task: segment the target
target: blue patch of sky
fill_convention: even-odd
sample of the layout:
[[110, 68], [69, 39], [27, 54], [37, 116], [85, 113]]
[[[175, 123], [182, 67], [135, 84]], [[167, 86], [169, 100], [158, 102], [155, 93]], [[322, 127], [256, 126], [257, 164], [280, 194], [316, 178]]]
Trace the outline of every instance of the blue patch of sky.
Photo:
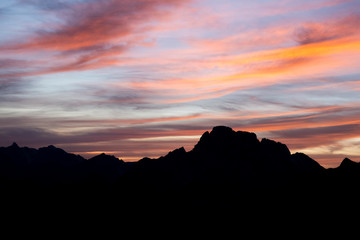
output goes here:
[[56, 73], [37, 76], [37, 88], [44, 88], [44, 90], [55, 91], [64, 90], [69, 90], [78, 86], [85, 84], [100, 84], [107, 80], [104, 80], [104, 75], [103, 71], [99, 70], [91, 70], [87, 71], [73, 71]]
[[12, 7], [8, 7], [2, 8], [0, 15], [0, 27], [2, 34], [0, 42], [7, 42], [13, 39], [15, 40], [22, 39], [26, 36], [33, 33], [32, 32], [33, 27], [31, 27], [34, 23], [33, 14], [29, 13], [25, 9], [11, 6]]
[[325, 16], [329, 17], [333, 16], [332, 17], [344, 16], [354, 14], [359, 14], [360, 12], [360, 1], [356, 0], [352, 0], [354, 1], [344, 2], [344, 3], [333, 6], [331, 6], [323, 8], [321, 13]]
[[81, 0], [75, 1], [15, 1], [3, 0], [0, 4], [0, 29], [7, 34], [2, 35], [0, 42], [6, 42], [10, 40], [18, 40], [23, 41], [32, 36], [36, 33], [56, 31], [56, 25], [61, 25], [65, 23], [61, 16], [55, 13], [57, 11], [66, 9], [71, 10], [71, 8], [66, 8], [71, 4], [75, 4], [83, 2], [93, 2]]
[[161, 46], [161, 49], [178, 49], [187, 48], [188, 46], [186, 42], [178, 36], [178, 37], [168, 35], [170, 36], [163, 36], [157, 37], [156, 44], [157, 42], [157, 45]]
[[[248, 94], [255, 96], [265, 102], [272, 103], [276, 102], [280, 105], [291, 107], [300, 107], [305, 106], [309, 107], [314, 106], [324, 106], [345, 104], [355, 102], [360, 100], [359, 92], [349, 89], [346, 85], [342, 86], [337, 85], [327, 82], [319, 81], [319, 82], [280, 84], [266, 87], [246, 90]], [[333, 83], [338, 82], [335, 79]], [[302, 90], [303, 87], [307, 90]]]

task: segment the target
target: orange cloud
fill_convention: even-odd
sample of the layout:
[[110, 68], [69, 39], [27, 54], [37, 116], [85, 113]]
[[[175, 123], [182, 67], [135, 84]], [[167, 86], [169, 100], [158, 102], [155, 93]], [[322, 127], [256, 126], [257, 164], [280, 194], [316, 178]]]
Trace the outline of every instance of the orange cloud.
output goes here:
[[[244, 68], [244, 70], [236, 74], [219, 76], [219, 74], [190, 78], [186, 79], [171, 79], [147, 82], [133, 82], [130, 86], [137, 89], [146, 89], [161, 90], [161, 95], [170, 97], [163, 102], [171, 103], [175, 103], [220, 97], [225, 95], [242, 89], [255, 88], [291, 80], [301, 79], [321, 74], [325, 75], [332, 69], [345, 69], [353, 65], [355, 61], [349, 57], [350, 55], [359, 60], [360, 46], [360, 37], [357, 35], [349, 37], [318, 42], [272, 50], [266, 50], [234, 56], [217, 58], [209, 60], [209, 64], [214, 64], [214, 60], [218, 62], [218, 66], [233, 68]], [[342, 59], [341, 55], [347, 55]]]

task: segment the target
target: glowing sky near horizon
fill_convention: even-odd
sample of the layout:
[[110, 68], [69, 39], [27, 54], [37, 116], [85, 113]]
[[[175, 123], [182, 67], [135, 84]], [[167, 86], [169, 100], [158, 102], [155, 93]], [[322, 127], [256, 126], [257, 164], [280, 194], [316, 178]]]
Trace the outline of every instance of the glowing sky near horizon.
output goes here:
[[360, 0], [241, 0], [1, 0], [0, 8], [0, 146], [6, 146], [14, 142], [31, 147], [53, 145], [89, 158], [104, 151], [127, 161], [134, 161], [146, 157], [158, 157], [181, 146], [190, 151], [203, 132], [217, 125], [225, 125], [237, 130], [256, 132], [259, 138], [266, 137], [287, 144], [291, 152], [304, 152], [326, 167], [335, 167], [346, 157], [360, 162]]

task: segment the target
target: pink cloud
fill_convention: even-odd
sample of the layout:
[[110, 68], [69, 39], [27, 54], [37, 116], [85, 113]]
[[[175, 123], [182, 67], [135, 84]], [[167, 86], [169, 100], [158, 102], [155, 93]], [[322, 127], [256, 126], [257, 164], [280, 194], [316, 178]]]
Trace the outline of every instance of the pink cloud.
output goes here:
[[360, 34], [359, 26], [360, 22], [360, 15], [353, 14], [342, 18], [341, 19], [331, 20], [324, 22], [309, 22], [304, 24], [296, 30], [295, 35], [295, 39], [298, 43], [303, 44], [307, 44], [316, 42], [320, 42], [329, 40], [342, 38], [347, 37], [358, 34]]
[[130, 48], [137, 44], [142, 45], [146, 44], [143, 40], [146, 36], [145, 32], [149, 31], [153, 27], [148, 22], [159, 20], [163, 20], [172, 15], [170, 11], [190, 1], [170, 0], [140, 0], [136, 1], [124, 0], [110, 0], [108, 1], [102, 1], [78, 2], [56, 10], [55, 6], [50, 6], [34, 1], [29, 3], [42, 7], [63, 21], [60, 23], [48, 23], [43, 25], [43, 29], [37, 31], [25, 41], [15, 41], [4, 43], [0, 47], [0, 53], [9, 54], [33, 54], [40, 51], [45, 54], [48, 62], [52, 62], [52, 65], [28, 72], [13, 72], [8, 75], [3, 75], [3, 77], [15, 77], [37, 75], [76, 70], [84, 70], [100, 68], [120, 63], [116, 58], [120, 56]]
[[119, 39], [126, 37], [139, 31], [139, 27], [148, 21], [163, 17], [169, 14], [169, 11], [163, 11], [164, 7], [173, 7], [179, 5], [185, 1], [177, 0], [140, 0], [136, 1], [124, 0], [111, 0], [107, 1], [95, 1], [73, 4], [71, 9], [62, 10], [57, 15], [62, 18], [64, 23], [52, 28], [39, 32], [38, 35], [23, 43], [6, 46], [4, 48], [30, 50], [34, 48], [63, 51], [76, 50], [82, 50], [86, 51], [101, 44], [110, 44]]

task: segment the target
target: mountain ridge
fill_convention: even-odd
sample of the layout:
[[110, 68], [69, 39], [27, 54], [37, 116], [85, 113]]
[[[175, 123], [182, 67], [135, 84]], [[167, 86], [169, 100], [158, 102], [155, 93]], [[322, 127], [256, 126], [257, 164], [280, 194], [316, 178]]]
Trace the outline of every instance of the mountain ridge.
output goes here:
[[[49, 149], [55, 150], [64, 153], [79, 157], [79, 159], [85, 160], [89, 160], [99, 158], [103, 158], [101, 157], [108, 158], [112, 157], [120, 161], [124, 161], [123, 160], [112, 155], [107, 154], [104, 152], [94, 156], [87, 159], [77, 154], [69, 153], [64, 150], [53, 145], [50, 145], [46, 147], [40, 147], [39, 149], [31, 148], [25, 146], [21, 147], [14, 141], [10, 146], [6, 147], [0, 147], [0, 149], [19, 149], [23, 148], [32, 151], [46, 151]], [[233, 131], [230, 127], [224, 126], [215, 126], [211, 132], [218, 135], [219, 129], [226, 129], [225, 132], [228, 131], [228, 132], [232, 131], [236, 133], [246, 134], [255, 138], [259, 142], [266, 142], [270, 144], [277, 144], [278, 146], [282, 146], [285, 151], [290, 153], [290, 151], [285, 144], [266, 138], [262, 138], [261, 141], [258, 140], [256, 134], [252, 132], [240, 131]], [[206, 138], [210, 135], [210, 131], [205, 131], [202, 135], [199, 140], [195, 145], [189, 152], [196, 151], [199, 146], [203, 143], [205, 138]], [[183, 152], [187, 152], [184, 147], [180, 147], [171, 151], [169, 151], [166, 155], [158, 157], [161, 158], [165, 157], [168, 155], [178, 151]], [[298, 155], [316, 161], [314, 160], [304, 153], [297, 152], [290, 155]], [[348, 161], [354, 163], [358, 163], [353, 161], [346, 157], [338, 166], [339, 168], [343, 163]], [[145, 157], [134, 162], [138, 162], [143, 159], [147, 159], [149, 157]], [[318, 165], [322, 166], [317, 162]]]
[[[161, 212], [172, 211], [206, 210], [210, 208], [214, 211], [230, 210], [245, 211], [242, 206], [249, 205], [251, 210], [256, 206], [263, 211], [268, 211], [269, 204], [283, 210], [303, 205], [310, 197], [319, 201], [334, 203], [339, 195], [348, 200], [354, 197], [355, 190], [360, 182], [360, 164], [345, 158], [338, 168], [326, 169], [304, 153], [291, 153], [285, 144], [264, 138], [259, 140], [255, 133], [234, 130], [225, 126], [218, 126], [204, 133], [192, 150], [186, 151], [182, 146], [159, 158], [143, 158], [136, 162], [125, 162], [113, 156], [102, 153], [89, 159], [65, 151], [52, 145], [36, 149], [19, 146], [15, 143], [8, 147], [0, 147], [0, 183], [5, 197], [11, 204], [32, 195], [32, 204], [44, 204], [43, 198], [53, 205], [68, 203], [72, 208], [74, 201], [88, 204], [92, 206], [113, 206], [115, 210], [123, 206], [128, 206], [124, 211], [141, 213], [156, 209]], [[309, 210], [315, 207], [308, 203]], [[264, 203], [266, 198], [266, 204], [260, 208]], [[284, 204], [284, 199], [289, 199]]]

